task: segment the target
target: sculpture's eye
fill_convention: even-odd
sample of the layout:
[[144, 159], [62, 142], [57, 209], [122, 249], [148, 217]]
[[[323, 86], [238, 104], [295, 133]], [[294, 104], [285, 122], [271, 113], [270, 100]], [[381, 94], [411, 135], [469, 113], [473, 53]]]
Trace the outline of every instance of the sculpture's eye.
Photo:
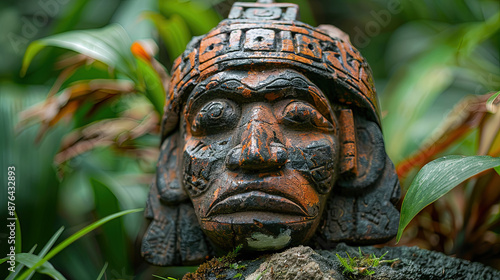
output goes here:
[[218, 133], [224, 130], [230, 129], [234, 127], [238, 120], [237, 112], [234, 105], [231, 102], [223, 100], [217, 100], [215, 101], [211, 101], [205, 104], [197, 114], [192, 123], [191, 128], [193, 135], [206, 135]]
[[298, 101], [294, 101], [286, 106], [283, 112], [283, 123], [289, 126], [300, 129], [305, 129], [318, 128], [322, 130], [330, 131], [334, 130], [334, 125], [312, 106], [306, 103]]

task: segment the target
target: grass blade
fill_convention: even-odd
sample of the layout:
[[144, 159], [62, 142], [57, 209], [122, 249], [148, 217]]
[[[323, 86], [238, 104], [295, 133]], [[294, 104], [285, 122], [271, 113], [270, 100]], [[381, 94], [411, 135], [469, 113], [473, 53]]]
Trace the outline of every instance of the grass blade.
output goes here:
[[102, 225], [116, 218], [129, 214], [138, 212], [143, 211], [142, 207], [141, 209], [135, 209], [123, 211], [106, 217], [95, 222], [79, 231], [66, 239], [48, 253], [48, 254], [20, 276], [19, 280], [24, 280], [28, 275], [53, 257], [62, 250], [80, 238]]
[[164, 280], [168, 280], [165, 278], [160, 276], [154, 275], [151, 276]]
[[108, 263], [106, 262], [101, 271], [96, 280], [100, 280], [104, 274], [108, 266]]
[[14, 211], [15, 219], [15, 224], [16, 226], [15, 230], [16, 234], [15, 239], [15, 248], [16, 253], [21, 253], [22, 251], [22, 242], [21, 229], [20, 222], [18, 217], [17, 212]]
[[[62, 233], [64, 230], [64, 226], [62, 226], [51, 238], [47, 243], [42, 249], [40, 253], [37, 255], [41, 258], [43, 258], [47, 253]], [[25, 279], [27, 280], [31, 279], [35, 272], [33, 272]], [[32, 253], [31, 251], [30, 253]]]
[[410, 186], [402, 204], [401, 215], [397, 237], [397, 242], [399, 242], [403, 231], [409, 223], [421, 210], [441, 197], [459, 184], [471, 177], [491, 168], [498, 168], [500, 165], [500, 158], [496, 158], [488, 156], [473, 156], [467, 157], [454, 155], [440, 158], [433, 161], [424, 166], [419, 172]]
[[60, 236], [64, 230], [64, 226], [62, 226], [51, 238], [47, 243], [42, 249], [38, 255], [39, 257], [43, 258], [47, 253], [53, 245], [55, 242]]

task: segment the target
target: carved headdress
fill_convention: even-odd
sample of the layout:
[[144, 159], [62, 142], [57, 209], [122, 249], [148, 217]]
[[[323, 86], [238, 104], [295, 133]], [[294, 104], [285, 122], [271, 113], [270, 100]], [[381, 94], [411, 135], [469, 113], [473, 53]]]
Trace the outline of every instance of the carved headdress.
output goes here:
[[146, 214], [152, 221], [143, 240], [142, 253], [149, 262], [159, 265], [172, 265], [196, 263], [204, 260], [205, 256], [212, 254], [211, 246], [201, 230], [188, 197], [177, 174], [179, 126], [180, 114], [191, 91], [198, 84], [214, 74], [230, 69], [261, 65], [278, 68], [290, 68], [303, 73], [320, 88], [335, 107], [340, 123], [342, 175], [333, 189], [316, 236], [310, 243], [321, 247], [336, 242], [347, 242], [351, 244], [370, 244], [383, 242], [393, 237], [397, 229], [399, 214], [393, 206], [399, 198], [399, 183], [392, 163], [386, 155], [380, 126], [379, 107], [370, 69], [366, 61], [351, 44], [347, 35], [332, 25], [323, 25], [316, 28], [297, 20], [298, 6], [294, 4], [259, 1], [259, 3], [235, 3], [228, 17], [206, 35], [193, 38], [182, 55], [175, 60], [162, 123], [162, 144], [156, 179], [151, 189]]

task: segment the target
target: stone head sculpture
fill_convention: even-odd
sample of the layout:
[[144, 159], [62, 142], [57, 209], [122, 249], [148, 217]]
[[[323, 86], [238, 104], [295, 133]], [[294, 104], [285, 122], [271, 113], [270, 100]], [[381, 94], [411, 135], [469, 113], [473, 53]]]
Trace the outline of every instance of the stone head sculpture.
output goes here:
[[206, 35], [193, 38], [183, 55], [175, 61], [162, 124], [162, 143], [156, 178], [151, 188], [145, 216], [152, 220], [143, 239], [142, 252], [147, 261], [159, 265], [195, 264], [217, 251], [228, 251], [240, 244], [248, 251], [276, 250], [301, 244], [321, 246], [338, 242], [353, 244], [371, 244], [385, 242], [395, 235], [400, 215], [394, 206], [399, 198], [399, 183], [392, 163], [386, 154], [380, 126], [378, 102], [369, 67], [366, 61], [350, 43], [347, 35], [333, 26], [312, 27], [297, 20], [298, 9], [296, 5], [261, 1], [257, 3], [235, 3], [227, 19]]

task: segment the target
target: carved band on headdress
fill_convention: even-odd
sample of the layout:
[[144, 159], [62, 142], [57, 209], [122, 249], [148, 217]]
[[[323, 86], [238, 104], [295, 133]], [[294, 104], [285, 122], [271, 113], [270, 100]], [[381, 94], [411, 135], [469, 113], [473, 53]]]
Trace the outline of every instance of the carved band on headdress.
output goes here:
[[379, 108], [370, 68], [366, 61], [350, 43], [347, 35], [332, 26], [323, 26], [316, 28], [296, 20], [298, 13], [298, 5], [286, 3], [237, 3], [233, 7], [228, 18], [203, 37], [196, 37], [189, 43], [187, 49], [174, 63], [170, 88], [167, 96], [166, 111], [163, 121], [163, 137], [169, 134], [177, 125], [180, 102], [189, 93], [187, 89], [215, 73], [231, 68], [247, 65], [273, 64], [277, 67], [291, 67], [316, 76], [321, 80], [327, 81], [332, 88], [326, 89], [325, 93], [330, 100], [352, 107], [363, 108], [370, 120], [380, 125]]

